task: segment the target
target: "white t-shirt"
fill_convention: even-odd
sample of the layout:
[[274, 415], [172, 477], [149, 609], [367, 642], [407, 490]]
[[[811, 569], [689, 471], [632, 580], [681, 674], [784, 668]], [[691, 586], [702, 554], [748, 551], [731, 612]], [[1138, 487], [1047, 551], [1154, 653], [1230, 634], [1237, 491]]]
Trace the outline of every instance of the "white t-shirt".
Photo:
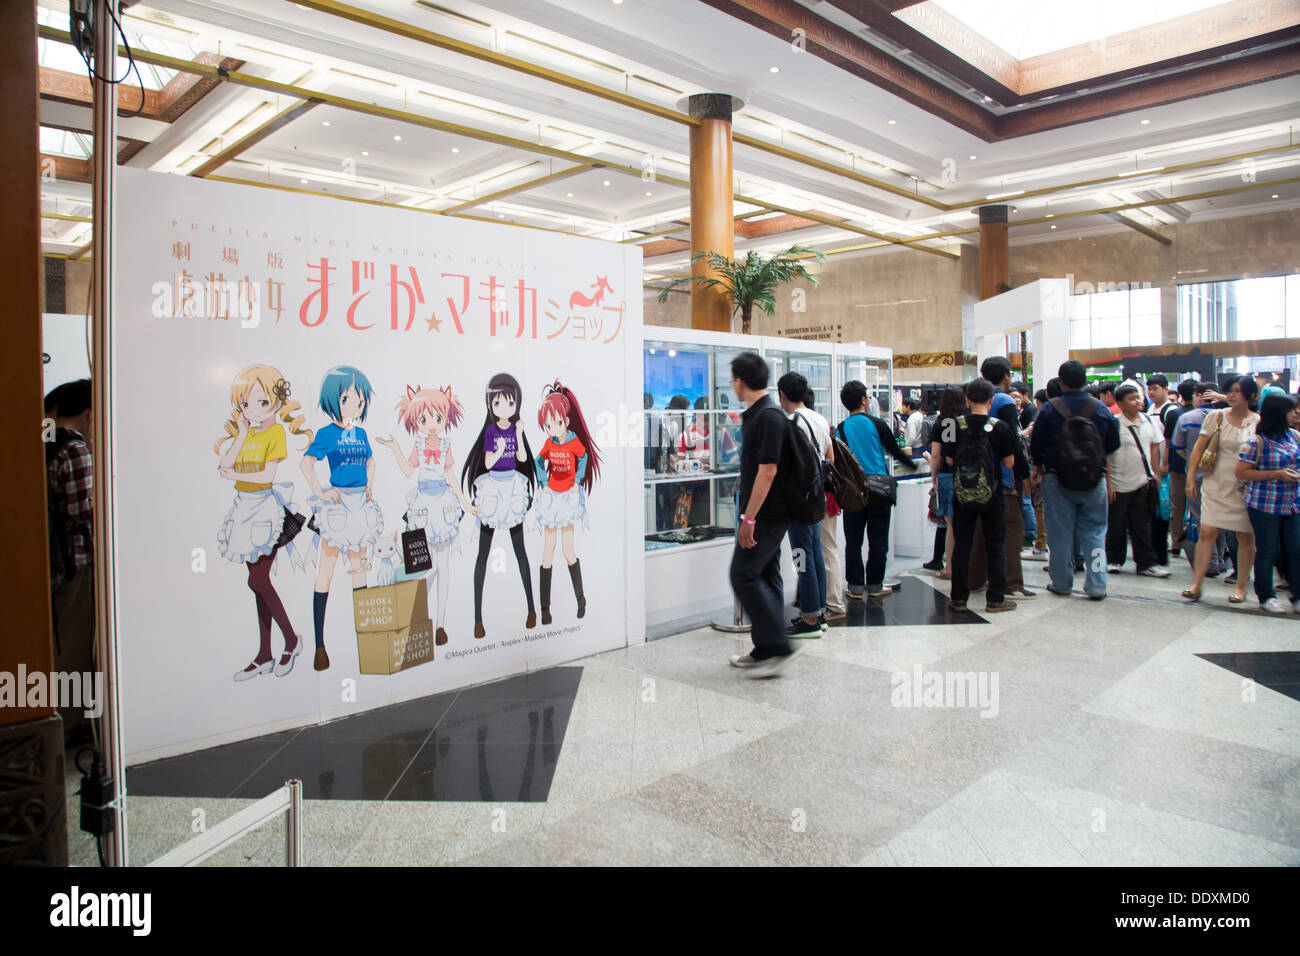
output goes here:
[[[1117, 418], [1119, 426], [1120, 438], [1120, 448], [1109, 456], [1112, 485], [1117, 492], [1126, 493], [1138, 490], [1153, 477], [1158, 477], [1159, 458], [1152, 459], [1151, 446], [1164, 443], [1163, 430], [1144, 413], [1135, 424], [1121, 413]], [[1150, 478], [1143, 464], [1143, 455], [1152, 471]], [[1134, 430], [1141, 445], [1141, 455], [1134, 439]]]
[[809, 424], [817, 448], [822, 459], [827, 457], [827, 447], [830, 441], [830, 427], [826, 419], [814, 410], [804, 407], [796, 409], [795, 414], [802, 416]]
[[910, 414], [906, 420], [904, 432], [904, 439], [909, 448], [915, 448], [920, 440], [923, 428], [924, 415], [918, 410]]

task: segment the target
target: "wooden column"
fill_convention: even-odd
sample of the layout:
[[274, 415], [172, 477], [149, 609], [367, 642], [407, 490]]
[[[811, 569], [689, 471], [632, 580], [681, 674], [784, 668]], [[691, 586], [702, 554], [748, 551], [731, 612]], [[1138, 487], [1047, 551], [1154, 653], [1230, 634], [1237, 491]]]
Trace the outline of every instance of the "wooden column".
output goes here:
[[1008, 228], [1007, 224], [1008, 206], [1004, 205], [979, 206], [980, 297], [982, 301], [1005, 291], [998, 286], [1008, 284], [1009, 265]]
[[[725, 94], [697, 94], [689, 97], [689, 114], [702, 121], [690, 130], [691, 253], [715, 252], [730, 258], [734, 256], [733, 169], [732, 150], [732, 96]], [[731, 316], [733, 305], [725, 293], [716, 288], [705, 288], [691, 284], [691, 328], [728, 332], [732, 330]], [[709, 275], [704, 261], [692, 265], [693, 275]]]
[[[0, 58], [0, 86], [5, 92], [5, 108], [0, 115], [0, 208], [5, 209], [0, 229], [0, 283], [6, 298], [5, 348], [0, 351], [0, 388], [11, 407], [4, 468], [0, 468], [0, 580], [4, 581], [5, 602], [3, 636], [0, 640], [0, 669], [16, 682], [19, 669], [49, 675], [54, 667], [48, 573], [45, 458], [42, 438], [43, 392], [41, 309], [39, 107], [36, 10], [33, 2], [0, 3], [0, 35], [7, 38], [6, 56]], [[17, 705], [0, 708], [0, 865], [67, 865], [66, 800], [62, 723], [52, 706], [25, 707], [27, 687], [19, 685]]]

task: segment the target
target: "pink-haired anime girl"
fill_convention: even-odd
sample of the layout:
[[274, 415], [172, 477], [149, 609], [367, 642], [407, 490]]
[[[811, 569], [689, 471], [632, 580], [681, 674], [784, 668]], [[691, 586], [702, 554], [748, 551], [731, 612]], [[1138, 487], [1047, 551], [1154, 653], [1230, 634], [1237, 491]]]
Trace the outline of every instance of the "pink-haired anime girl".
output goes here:
[[407, 526], [409, 530], [423, 530], [428, 540], [433, 566], [426, 578], [432, 586], [436, 581], [436, 645], [446, 644], [448, 639], [444, 626], [449, 589], [449, 554], [465, 512], [477, 513], [458, 483], [447, 479], [454, 466], [448, 433], [463, 419], [463, 405], [449, 387], [437, 389], [407, 386], [406, 395], [397, 404], [398, 419], [415, 441], [409, 455], [403, 453], [397, 440], [391, 435], [386, 438], [375, 437], [377, 442], [389, 447], [406, 477], [418, 472], [417, 485], [407, 496]]

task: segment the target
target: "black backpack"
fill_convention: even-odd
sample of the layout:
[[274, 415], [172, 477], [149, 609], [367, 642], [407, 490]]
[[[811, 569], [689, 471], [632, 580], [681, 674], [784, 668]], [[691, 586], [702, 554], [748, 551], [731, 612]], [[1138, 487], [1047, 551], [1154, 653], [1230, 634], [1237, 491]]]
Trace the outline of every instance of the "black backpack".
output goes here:
[[972, 429], [965, 415], [957, 417], [958, 442], [954, 457], [953, 473], [954, 489], [954, 506], [966, 511], [982, 511], [992, 503], [1000, 485], [1000, 473], [988, 435], [983, 429]]
[[817, 524], [824, 518], [826, 505], [823, 471], [811, 427], [805, 418], [797, 413], [785, 419], [787, 431], [782, 458], [776, 477], [792, 520], [804, 524]]
[[1106, 457], [1100, 433], [1092, 417], [1100, 402], [1090, 396], [1079, 413], [1073, 413], [1061, 397], [1051, 398], [1051, 404], [1064, 419], [1056, 447], [1056, 475], [1063, 488], [1076, 491], [1089, 491], [1096, 487], [1105, 472]]

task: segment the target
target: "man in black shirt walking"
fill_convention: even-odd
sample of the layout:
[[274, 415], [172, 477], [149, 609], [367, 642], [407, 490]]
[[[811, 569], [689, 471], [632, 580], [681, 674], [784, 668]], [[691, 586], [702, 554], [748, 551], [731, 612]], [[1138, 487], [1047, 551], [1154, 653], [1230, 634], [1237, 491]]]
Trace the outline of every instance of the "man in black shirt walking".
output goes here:
[[766, 393], [770, 370], [759, 354], [748, 351], [731, 360], [733, 392], [747, 407], [742, 416], [741, 467], [739, 501], [741, 509], [740, 525], [730, 570], [732, 588], [751, 621], [751, 636], [754, 646], [749, 654], [731, 656], [731, 665], [746, 670], [748, 677], [758, 678], [774, 676], [797, 653], [789, 638], [783, 613], [784, 593], [780, 566], [781, 546], [791, 519], [776, 479], [788, 426], [785, 414]]

